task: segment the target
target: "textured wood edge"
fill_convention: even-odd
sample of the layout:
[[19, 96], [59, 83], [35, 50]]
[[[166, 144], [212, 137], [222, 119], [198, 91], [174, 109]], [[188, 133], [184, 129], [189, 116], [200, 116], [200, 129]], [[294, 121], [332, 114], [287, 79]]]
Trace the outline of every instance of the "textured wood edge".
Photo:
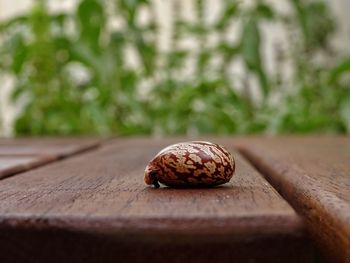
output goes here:
[[[160, 237], [151, 240], [139, 239], [137, 235], [131, 239], [130, 235], [118, 236], [96, 234], [52, 228], [40, 230], [26, 229], [5, 229], [0, 231], [0, 245], [1, 249], [0, 262], [120, 262], [170, 262], [190, 262], [194, 263], [231, 262], [258, 262], [262, 263], [281, 262], [314, 262], [313, 249], [309, 242], [304, 237], [293, 237], [282, 235], [272, 237], [268, 236], [263, 237], [239, 239], [228, 239], [222, 240], [197, 238], [195, 242], [187, 239], [168, 238]], [[30, 244], [29, 248], [24, 244]]]
[[[302, 220], [298, 217], [292, 219], [288, 216], [267, 217], [262, 216], [254, 218], [236, 218], [229, 217], [221, 220], [217, 223], [211, 218], [204, 219], [192, 218], [162, 219], [156, 218], [139, 218], [133, 220], [109, 217], [91, 217], [87, 220], [83, 217], [55, 216], [41, 216], [37, 218], [33, 217], [15, 216], [6, 217], [2, 216], [0, 220], [0, 229], [12, 228], [33, 229], [43, 230], [48, 229], [65, 229], [71, 231], [90, 233], [96, 233], [105, 235], [120, 236], [128, 235], [133, 236], [141, 236], [152, 239], [156, 239], [160, 236], [165, 236], [181, 238], [201, 238], [211, 236], [219, 239], [227, 237], [231, 239], [246, 237], [271, 236], [285, 235], [294, 236], [304, 236], [305, 230]], [[278, 222], [281, 226], [277, 228], [274, 225]], [[284, 224], [280, 224], [281, 220]]]

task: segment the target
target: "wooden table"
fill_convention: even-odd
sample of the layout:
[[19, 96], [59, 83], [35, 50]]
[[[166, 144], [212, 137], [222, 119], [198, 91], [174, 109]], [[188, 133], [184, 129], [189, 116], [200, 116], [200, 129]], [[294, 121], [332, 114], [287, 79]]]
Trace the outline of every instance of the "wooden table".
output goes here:
[[184, 138], [160, 139], [134, 138], [119, 138], [107, 140], [89, 139], [0, 139], [0, 236], [0, 262], [328, 262], [350, 262], [350, 141], [348, 137], [225, 138], [204, 138], [222, 144], [233, 154], [236, 160], [236, 173], [230, 183], [210, 189], [176, 189], [164, 187], [156, 189], [143, 184], [143, 171], [148, 162], [160, 149], [169, 144], [189, 140]]

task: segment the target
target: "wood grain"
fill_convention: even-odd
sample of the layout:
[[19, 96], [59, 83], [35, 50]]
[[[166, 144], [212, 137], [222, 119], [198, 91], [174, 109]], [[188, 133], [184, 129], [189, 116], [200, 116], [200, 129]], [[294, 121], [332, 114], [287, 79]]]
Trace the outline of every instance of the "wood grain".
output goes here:
[[[313, 262], [313, 251], [309, 241], [305, 236], [303, 222], [294, 211], [265, 180], [265, 179], [235, 152], [237, 171], [231, 182], [221, 187], [193, 189], [175, 189], [164, 187], [157, 189], [145, 185], [143, 178], [144, 169], [150, 159], [162, 148], [175, 140], [124, 139], [116, 141], [96, 151], [82, 155], [7, 179], [0, 183], [0, 246], [5, 253], [0, 253], [0, 260], [6, 262], [10, 259], [21, 261], [35, 258], [36, 262], [71, 262], [75, 261], [88, 262], [142, 262], [146, 260], [152, 262], [282, 262]], [[229, 150], [233, 152], [232, 146], [227, 145]]]
[[97, 147], [102, 140], [101, 139], [79, 138], [16, 138], [14, 139], [0, 139], [0, 156], [6, 155], [7, 156], [20, 156], [37, 155], [59, 159], [91, 149]]
[[47, 163], [51, 161], [50, 159], [42, 158], [43, 157], [30, 156], [24, 157], [26, 156], [18, 157], [0, 156], [0, 178], [2, 179], [17, 173], [29, 170]]
[[314, 238], [330, 262], [350, 262], [350, 137], [291, 137], [289, 138], [271, 138], [246, 140], [240, 147], [242, 152], [263, 172], [268, 179], [290, 203], [294, 206], [297, 211], [303, 215]]
[[97, 147], [99, 143], [97, 139], [79, 139], [75, 138], [47, 139], [35, 139], [24, 138], [20, 139], [0, 139], [0, 179], [2, 179], [37, 167], [60, 159], [68, 157], [72, 155], [92, 149]]

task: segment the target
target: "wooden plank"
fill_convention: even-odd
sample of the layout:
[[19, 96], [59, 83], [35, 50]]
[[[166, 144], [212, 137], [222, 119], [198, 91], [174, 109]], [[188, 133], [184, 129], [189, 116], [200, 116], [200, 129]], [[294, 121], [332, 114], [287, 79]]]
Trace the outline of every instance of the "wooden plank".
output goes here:
[[350, 262], [350, 137], [290, 137], [286, 138], [254, 139], [247, 140], [240, 146], [242, 151], [265, 175], [268, 179], [295, 208], [300, 213], [305, 217], [309, 228], [314, 238], [330, 262]]
[[42, 157], [32, 156], [13, 157], [7, 156], [0, 156], [0, 178], [2, 179], [10, 176], [17, 173], [26, 171], [42, 165], [52, 161], [51, 159]]
[[26, 138], [18, 138], [14, 139], [0, 139], [0, 156], [4, 155], [9, 156], [34, 155], [39, 155], [53, 158], [58, 159], [62, 158], [81, 152], [97, 147], [99, 145], [100, 139], [78, 138], [32, 138], [34, 139]]
[[19, 137], [5, 138], [1, 137], [0, 140], [0, 145], [29, 145], [36, 144], [40, 145], [45, 144], [63, 144], [81, 142], [93, 142], [106, 140], [109, 138], [103, 137], [96, 138], [94, 137], [43, 137], [39, 136], [41, 137]]
[[75, 139], [71, 138], [51, 139], [31, 139], [27, 138], [25, 139], [0, 139], [0, 179], [2, 179], [37, 167], [69, 156], [95, 148], [98, 146], [98, 139]]
[[5, 253], [0, 253], [0, 262], [7, 262], [9, 258], [17, 261], [56, 262], [71, 262], [75, 261], [90, 262], [142, 262], [146, 259], [151, 262], [304, 262], [311, 262], [313, 258], [313, 249], [305, 236], [303, 222], [294, 211], [265, 180], [261, 175], [236, 153], [237, 171], [232, 181], [224, 186], [208, 189], [175, 189], [163, 187], [159, 189], [146, 186], [143, 180], [144, 169], [149, 160], [162, 148], [174, 140], [129, 139], [116, 141], [96, 151], [55, 163], [49, 166], [4, 180], [0, 185], [0, 246]]

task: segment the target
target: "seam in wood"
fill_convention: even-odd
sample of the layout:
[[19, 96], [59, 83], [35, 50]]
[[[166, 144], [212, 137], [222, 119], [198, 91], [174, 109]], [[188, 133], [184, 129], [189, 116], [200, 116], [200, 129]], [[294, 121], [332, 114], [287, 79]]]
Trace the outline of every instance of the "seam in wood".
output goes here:
[[[312, 238], [315, 243], [314, 244], [320, 248], [321, 255], [319, 254], [321, 261], [319, 262], [349, 262], [350, 258], [349, 251], [345, 251], [342, 255], [336, 255], [332, 251], [333, 256], [327, 255], [323, 249], [331, 250], [319, 241], [319, 237], [320, 239], [319, 233], [315, 232], [314, 227], [315, 219], [313, 214], [311, 210], [314, 210], [317, 205], [316, 203], [310, 204], [311, 201], [301, 202], [296, 200], [295, 197], [297, 189], [293, 186], [291, 187], [295, 193], [293, 194], [289, 191], [286, 185], [289, 185], [289, 181], [284, 181], [281, 177], [276, 177], [275, 172], [256, 156], [248, 150], [243, 147], [238, 147], [238, 150], [245, 159], [249, 161], [250, 164], [258, 170], [271, 185], [293, 208], [302, 218], [308, 228], [306, 229]], [[346, 237], [343, 233], [337, 233], [333, 230], [331, 230], [333, 224], [335, 224], [327, 211], [323, 211], [322, 215], [327, 216], [322, 219], [328, 222], [323, 224], [324, 229], [323, 232], [327, 232], [333, 234], [331, 235], [337, 234], [338, 239], [337, 245], [348, 246], [349, 245], [348, 241]], [[334, 255], [336, 259], [333, 257]]]
[[288, 198], [284, 195], [281, 188], [278, 185], [277, 186], [275, 181], [271, 179], [268, 172], [263, 168], [261, 166], [254, 157], [249, 154], [243, 147], [238, 146], [237, 149], [238, 151], [246, 161], [254, 167], [266, 180], [281, 196], [281, 198], [283, 198], [297, 213], [298, 211], [294, 204], [290, 202], [289, 202]]
[[[22, 174], [26, 172], [34, 170], [50, 164], [65, 160], [65, 159], [82, 154], [95, 150], [101, 146], [101, 143], [95, 143], [93, 144], [85, 147], [79, 148], [75, 150], [68, 154], [62, 154], [60, 153], [56, 155], [55, 154], [31, 155], [25, 155], [28, 156], [36, 156], [42, 159], [39, 159], [30, 164], [23, 165], [18, 165], [13, 168], [9, 168], [9, 172], [4, 174], [0, 177], [0, 181], [11, 177], [17, 175]], [[18, 155], [21, 157], [24, 155]]]

